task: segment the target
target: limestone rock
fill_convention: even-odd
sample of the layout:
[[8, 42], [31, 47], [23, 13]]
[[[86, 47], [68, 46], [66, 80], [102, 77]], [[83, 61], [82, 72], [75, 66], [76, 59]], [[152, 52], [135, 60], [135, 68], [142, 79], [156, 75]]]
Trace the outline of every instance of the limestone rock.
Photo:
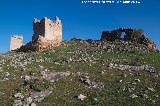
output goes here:
[[25, 77], [25, 81], [27, 81], [31, 80], [31, 77], [26, 75]]
[[79, 101], [80, 100], [82, 101], [87, 97], [81, 94], [78, 96]]
[[14, 97], [17, 98], [23, 98], [25, 97], [21, 94], [23, 93], [18, 93], [14, 94]]
[[23, 106], [23, 104], [21, 100], [14, 100], [14, 102], [13, 106]]
[[36, 104], [34, 103], [32, 103], [31, 106], [36, 106]]
[[30, 97], [26, 98], [25, 100], [27, 104], [31, 104], [32, 102], [32, 98]]
[[70, 75], [72, 73], [68, 72], [50, 72], [46, 70], [47, 71], [41, 71], [41, 74], [43, 78], [51, 81], [52, 82], [56, 81], [62, 78]]

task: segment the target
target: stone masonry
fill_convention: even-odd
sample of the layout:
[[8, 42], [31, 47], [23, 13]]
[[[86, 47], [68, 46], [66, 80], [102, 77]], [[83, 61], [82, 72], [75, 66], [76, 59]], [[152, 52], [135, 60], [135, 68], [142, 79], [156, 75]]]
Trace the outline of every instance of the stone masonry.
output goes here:
[[41, 35], [41, 37], [42, 39], [47, 40], [59, 42], [63, 41], [62, 40], [62, 27], [61, 20], [59, 20], [59, 19], [56, 15], [54, 23], [52, 20], [51, 20], [45, 17], [40, 21], [41, 20], [35, 19], [34, 19], [33, 23], [33, 27], [34, 33], [32, 39], [32, 41], [39, 39]]
[[49, 19], [46, 17], [45, 16], [42, 20], [34, 19], [33, 22], [33, 29], [34, 33], [32, 37], [32, 41], [21, 47], [18, 51], [24, 51], [22, 52], [33, 51], [41, 51], [41, 50], [53, 48], [59, 46], [62, 41], [62, 24], [60, 19], [56, 16], [54, 22], [50, 19]]
[[15, 35], [11, 36], [10, 50], [13, 51], [19, 49], [23, 44], [23, 36]]
[[[119, 28], [119, 29], [111, 31], [103, 31], [101, 36], [101, 40], [104, 41], [112, 41], [110, 42], [117, 41], [121, 41], [119, 40], [134, 42], [134, 43], [146, 45], [147, 47], [151, 49], [155, 49], [156, 47], [156, 46], [153, 41], [152, 41], [144, 35], [144, 31], [140, 29], [124, 28]], [[122, 36], [122, 32], [123, 33], [125, 34], [123, 38]]]

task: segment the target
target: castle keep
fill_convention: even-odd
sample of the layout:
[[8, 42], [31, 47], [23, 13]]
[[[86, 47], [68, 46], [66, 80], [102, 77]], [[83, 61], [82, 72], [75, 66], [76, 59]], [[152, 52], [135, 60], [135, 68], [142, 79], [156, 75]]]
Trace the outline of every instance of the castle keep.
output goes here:
[[41, 20], [35, 19], [33, 21], [33, 27], [34, 35], [33, 33], [32, 41], [39, 39], [39, 37], [43, 38], [45, 40], [60, 42], [62, 41], [62, 24], [60, 19], [59, 21], [59, 19], [56, 15], [54, 23], [52, 20], [51, 20], [45, 17], [40, 21]]
[[14, 35], [12, 36], [11, 37], [10, 49], [11, 51], [19, 49], [23, 44], [23, 36], [15, 35]]
[[22, 52], [31, 51], [38, 51], [46, 49], [48, 49], [59, 46], [62, 40], [62, 24], [60, 19], [56, 16], [54, 22], [51, 20], [45, 17], [41, 20], [35, 19], [33, 21], [33, 31], [34, 33], [32, 37], [32, 41], [21, 47], [18, 51], [24, 51]]

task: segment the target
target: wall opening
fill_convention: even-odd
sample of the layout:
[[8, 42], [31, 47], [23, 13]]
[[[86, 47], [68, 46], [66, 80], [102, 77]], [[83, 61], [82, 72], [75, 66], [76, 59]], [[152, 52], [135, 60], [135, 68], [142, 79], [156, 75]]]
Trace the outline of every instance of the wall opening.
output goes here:
[[121, 40], [125, 40], [124, 39], [126, 35], [126, 33], [125, 32], [121, 32], [121, 36], [120, 34], [121, 38], [120, 36]]

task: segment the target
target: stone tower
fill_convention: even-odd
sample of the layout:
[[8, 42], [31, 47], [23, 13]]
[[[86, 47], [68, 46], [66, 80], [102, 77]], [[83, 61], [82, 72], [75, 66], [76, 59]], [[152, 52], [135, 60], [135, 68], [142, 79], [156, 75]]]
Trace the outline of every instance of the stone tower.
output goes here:
[[31, 41], [25, 45], [21, 46], [21, 47], [18, 51], [24, 52], [31, 51], [41, 51], [54, 48], [60, 46], [60, 45], [62, 41], [62, 24], [60, 19], [56, 16], [54, 22], [52, 20], [45, 17], [41, 20], [35, 19], [33, 21], [33, 32], [34, 32], [32, 37], [32, 41]]
[[45, 16], [42, 20], [34, 19], [33, 22], [33, 29], [34, 33], [32, 37], [32, 41], [34, 41], [39, 39], [39, 38], [44, 40], [42, 41], [53, 41], [59, 43], [62, 41], [62, 24], [60, 19], [59, 21], [59, 19], [56, 15], [55, 20], [54, 22], [46, 17]]
[[11, 51], [19, 49], [23, 44], [23, 36], [16, 35], [12, 35], [14, 36], [11, 36], [10, 49]]

